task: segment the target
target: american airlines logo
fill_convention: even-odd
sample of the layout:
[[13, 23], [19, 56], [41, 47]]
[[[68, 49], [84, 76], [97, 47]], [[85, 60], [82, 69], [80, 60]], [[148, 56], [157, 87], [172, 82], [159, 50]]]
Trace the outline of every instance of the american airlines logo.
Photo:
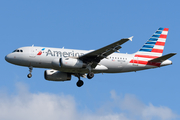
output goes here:
[[42, 50], [41, 48], [41, 52], [40, 50], [37, 55], [41, 55], [44, 50], [46, 49], [44, 47]]

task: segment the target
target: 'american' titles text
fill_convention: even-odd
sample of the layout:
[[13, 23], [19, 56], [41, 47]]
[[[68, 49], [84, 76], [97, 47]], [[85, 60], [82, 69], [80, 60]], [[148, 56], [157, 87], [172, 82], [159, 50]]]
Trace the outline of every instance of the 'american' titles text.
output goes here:
[[60, 51], [51, 51], [49, 48], [47, 52], [46, 51], [46, 56], [50, 56], [48, 55], [52, 56], [61, 57], [78, 57], [84, 55], [84, 53], [80, 53], [72, 51], [73, 52], [69, 52], [63, 51], [64, 52]]

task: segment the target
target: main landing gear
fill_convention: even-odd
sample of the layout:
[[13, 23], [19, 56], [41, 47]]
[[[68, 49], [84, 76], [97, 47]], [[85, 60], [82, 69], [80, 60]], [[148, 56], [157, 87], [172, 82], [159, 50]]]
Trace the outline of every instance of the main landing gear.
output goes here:
[[79, 80], [78, 81], [76, 84], [79, 88], [80, 87], [85, 83], [81, 80], [80, 79], [80, 74], [77, 75], [77, 76]]
[[[81, 87], [84, 83], [81, 79], [80, 81], [81, 74], [77, 74], [74, 76], [78, 77], [78, 82], [75, 84], [79, 87]], [[92, 79], [94, 77], [94, 73], [92, 72], [91, 72], [87, 74], [87, 78], [90, 79]]]
[[32, 74], [31, 74], [33, 69], [32, 65], [30, 68], [29, 66], [29, 71], [30, 73], [26, 76], [29, 78], [33, 77], [32, 76]]
[[[90, 79], [92, 79], [94, 77], [94, 73], [92, 72], [91, 71], [91, 65], [90, 63], [87, 67], [87, 68], [89, 71], [88, 75], [87, 73], [87, 78]], [[78, 81], [76, 84], [79, 88], [80, 87], [85, 83], [81, 80], [80, 79], [81, 74], [79, 74], [81, 73], [77, 74], [74, 76], [78, 77], [79, 80]]]
[[92, 72], [91, 72], [87, 74], [87, 78], [90, 79], [92, 79], [94, 77], [94, 73]]
[[87, 78], [90, 79], [92, 79], [94, 77], [94, 73], [92, 71], [91, 73], [91, 68], [92, 70], [90, 63], [87, 67], [87, 68], [89, 71], [88, 75], [87, 73]]

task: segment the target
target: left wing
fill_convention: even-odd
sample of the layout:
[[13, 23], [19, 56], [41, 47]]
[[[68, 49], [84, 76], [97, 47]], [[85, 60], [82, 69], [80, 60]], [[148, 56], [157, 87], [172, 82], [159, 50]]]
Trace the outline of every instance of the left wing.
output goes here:
[[125, 38], [111, 44], [101, 48], [97, 50], [91, 52], [79, 57], [79, 59], [83, 61], [85, 63], [89, 63], [87, 64], [91, 63], [92, 64], [91, 67], [94, 68], [95, 68], [98, 63], [103, 59], [107, 57], [107, 56], [120, 49], [121, 48], [120, 44], [121, 45], [128, 41], [129, 40], [133, 41], [132, 40], [133, 36], [129, 38]]

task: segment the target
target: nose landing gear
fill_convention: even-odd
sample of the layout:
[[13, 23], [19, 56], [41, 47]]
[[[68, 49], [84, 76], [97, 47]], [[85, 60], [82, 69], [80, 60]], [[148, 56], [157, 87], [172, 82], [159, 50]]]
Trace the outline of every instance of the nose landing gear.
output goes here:
[[31, 74], [33, 69], [32, 65], [30, 68], [29, 66], [29, 71], [30, 73], [26, 76], [29, 78], [33, 77], [32, 76], [32, 74]]
[[30, 73], [26, 76], [29, 78], [33, 77], [32, 76], [32, 74]]

